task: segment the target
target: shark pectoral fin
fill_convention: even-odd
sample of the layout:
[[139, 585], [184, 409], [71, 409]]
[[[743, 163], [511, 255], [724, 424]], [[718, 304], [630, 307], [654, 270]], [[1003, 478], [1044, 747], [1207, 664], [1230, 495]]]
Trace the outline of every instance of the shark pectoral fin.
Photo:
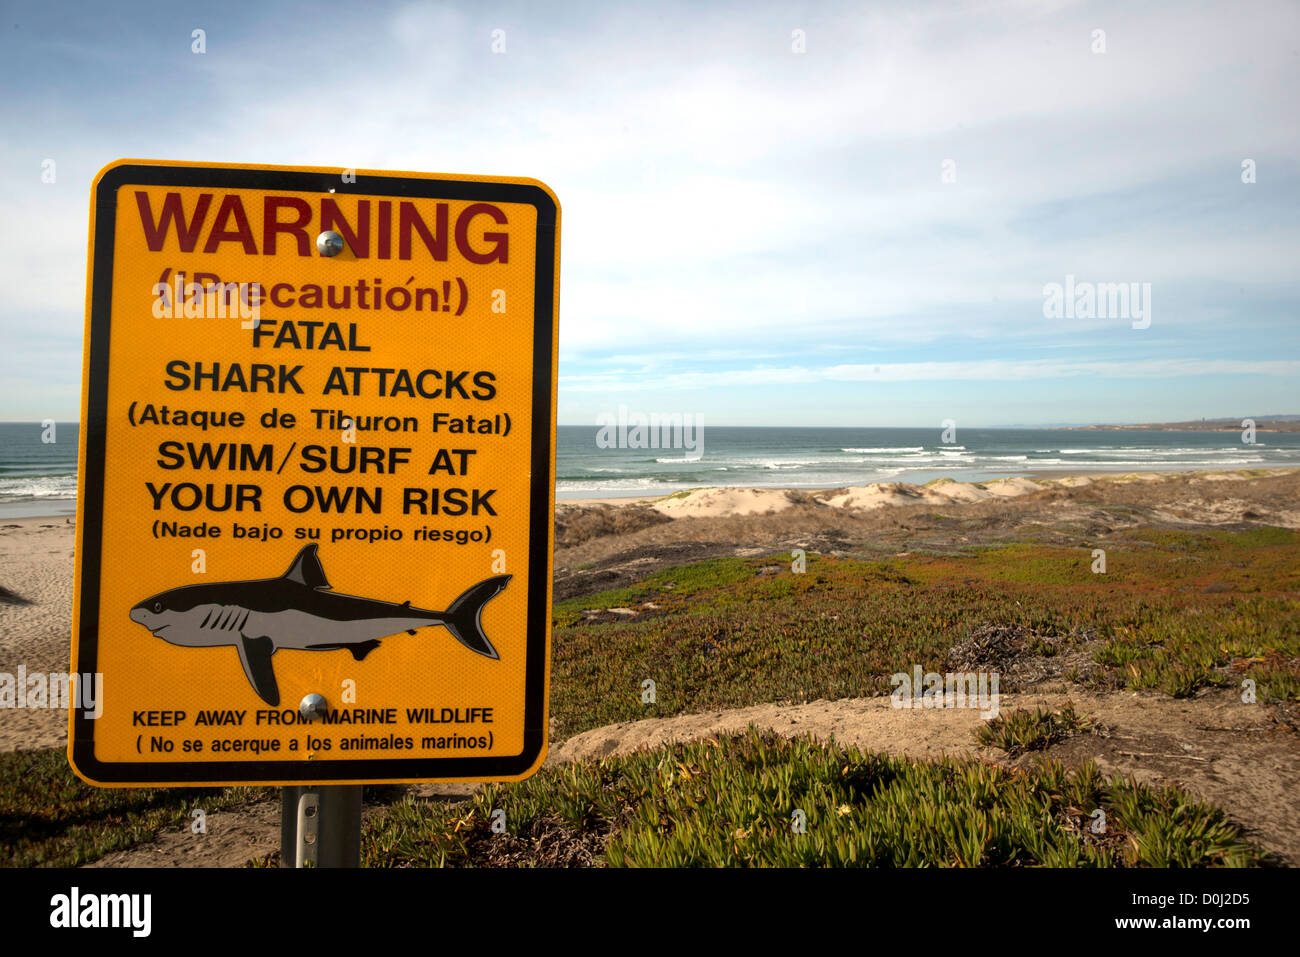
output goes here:
[[241, 634], [237, 647], [242, 665], [251, 684], [259, 696], [272, 707], [278, 706], [280, 698], [277, 682], [272, 666], [271, 657], [275, 650], [274, 644], [271, 638], [266, 636], [251, 638]]
[[357, 662], [364, 659], [368, 653], [378, 647], [381, 642], [377, 639], [370, 639], [356, 644], [346, 644], [340, 643], [305, 645], [305, 650], [321, 651], [348, 650]]

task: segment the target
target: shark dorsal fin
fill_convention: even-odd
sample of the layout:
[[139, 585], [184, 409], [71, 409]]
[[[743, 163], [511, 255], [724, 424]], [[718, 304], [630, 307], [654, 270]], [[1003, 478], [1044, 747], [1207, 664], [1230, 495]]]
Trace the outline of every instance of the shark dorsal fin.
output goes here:
[[332, 588], [328, 582], [317, 554], [317, 544], [309, 544], [300, 551], [289, 569], [282, 578], [301, 584], [313, 589], [327, 589]]

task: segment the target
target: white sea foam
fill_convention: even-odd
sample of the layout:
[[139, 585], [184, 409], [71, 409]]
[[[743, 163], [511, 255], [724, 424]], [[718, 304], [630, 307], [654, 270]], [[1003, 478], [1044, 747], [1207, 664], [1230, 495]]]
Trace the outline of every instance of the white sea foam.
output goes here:
[[75, 499], [77, 490], [77, 477], [73, 476], [35, 476], [13, 477], [0, 479], [0, 501], [10, 501], [18, 499], [38, 498], [57, 499]]
[[841, 448], [840, 452], [851, 453], [859, 453], [872, 454], [889, 453], [920, 452], [924, 451], [924, 447], [851, 447], [847, 448]]

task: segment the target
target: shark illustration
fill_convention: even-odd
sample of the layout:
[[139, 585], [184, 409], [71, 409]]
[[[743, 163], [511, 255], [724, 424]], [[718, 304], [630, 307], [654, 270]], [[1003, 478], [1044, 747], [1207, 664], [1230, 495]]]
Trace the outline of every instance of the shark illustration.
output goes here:
[[279, 705], [280, 695], [271, 660], [277, 649], [325, 651], [347, 649], [358, 662], [377, 647], [383, 637], [441, 624], [468, 649], [494, 660], [500, 656], [481, 628], [482, 608], [506, 586], [512, 575], [492, 576], [465, 590], [444, 613], [412, 607], [409, 600], [399, 604], [331, 592], [317, 553], [316, 543], [303, 547], [286, 573], [277, 578], [182, 586], [151, 597], [132, 607], [129, 618], [170, 644], [188, 647], [235, 646], [248, 679], [258, 695], [271, 706]]

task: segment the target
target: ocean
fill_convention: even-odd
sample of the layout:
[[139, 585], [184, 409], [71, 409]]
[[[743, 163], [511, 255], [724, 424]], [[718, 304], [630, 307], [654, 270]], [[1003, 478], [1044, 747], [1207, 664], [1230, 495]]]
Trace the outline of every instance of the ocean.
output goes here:
[[70, 514], [75, 512], [77, 480], [79, 430], [77, 423], [54, 423], [53, 432], [39, 423], [0, 423], [0, 517]]
[[[1240, 431], [1222, 432], [1008, 429], [957, 429], [946, 443], [939, 428], [777, 428], [705, 427], [699, 449], [600, 448], [597, 438], [619, 440], [616, 429], [602, 437], [597, 426], [560, 426], [557, 448], [557, 498], [661, 494], [692, 487], [722, 485], [747, 487], [826, 488], [895, 480], [919, 484], [942, 476], [970, 482], [1038, 472], [1087, 471], [1136, 471], [1300, 467], [1300, 433], [1257, 433], [1255, 444], [1243, 444]], [[694, 438], [687, 429], [682, 438]]]
[[[1047, 430], [1039, 429], [959, 429], [945, 443], [940, 429], [854, 428], [705, 427], [698, 438], [687, 428], [676, 448], [628, 448], [644, 436], [587, 426], [558, 427], [556, 498], [618, 497], [660, 494], [701, 486], [827, 488], [887, 481], [922, 483], [942, 476], [970, 482], [1038, 472], [1088, 471], [1136, 471], [1300, 467], [1300, 433], [1257, 432], [1255, 444], [1243, 444], [1240, 432]], [[38, 423], [0, 423], [0, 516], [69, 514], [75, 510], [78, 428], [76, 423], [57, 423], [52, 442], [41, 441], [46, 430]]]

